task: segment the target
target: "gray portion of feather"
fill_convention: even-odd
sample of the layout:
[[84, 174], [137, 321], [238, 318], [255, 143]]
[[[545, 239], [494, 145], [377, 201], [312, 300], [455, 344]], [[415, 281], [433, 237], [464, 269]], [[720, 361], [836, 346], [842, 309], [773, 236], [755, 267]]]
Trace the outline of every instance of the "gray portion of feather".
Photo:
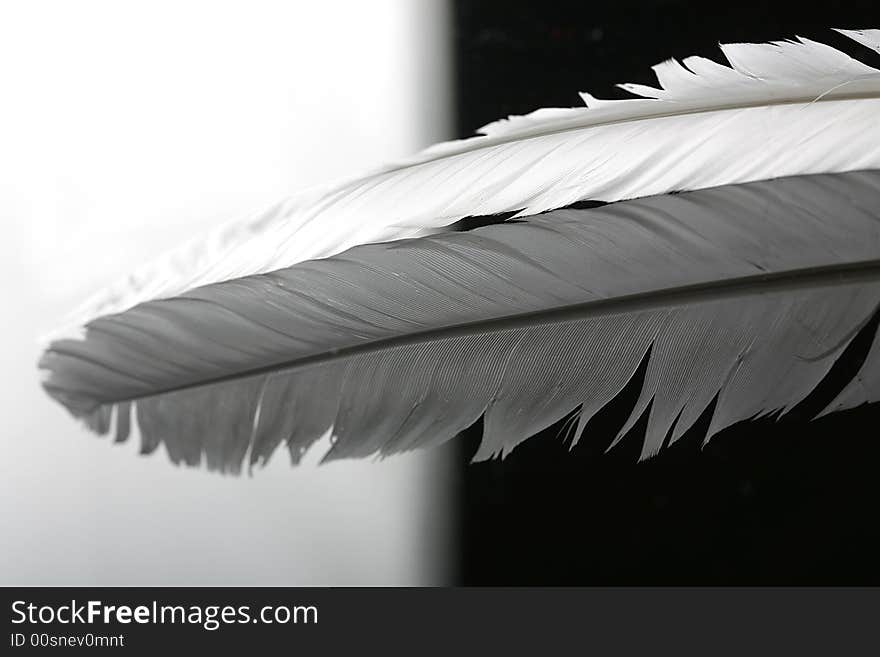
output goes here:
[[823, 415], [856, 407], [863, 404], [877, 401], [880, 396], [880, 359], [880, 339], [875, 339], [861, 369], [841, 392], [820, 415]]
[[[741, 419], [791, 408], [816, 386], [855, 333], [880, 306], [880, 279], [854, 281], [830, 277], [783, 288], [755, 284], [734, 293], [713, 295], [711, 285], [735, 279], [880, 259], [880, 171], [789, 178], [623, 202], [596, 209], [556, 211], [518, 223], [354, 248], [338, 256], [197, 289], [174, 299], [144, 303], [126, 312], [93, 320], [83, 341], [55, 341], [43, 356], [47, 391], [99, 433], [109, 432], [115, 405], [117, 439], [125, 439], [133, 406], [146, 453], [164, 444], [173, 461], [237, 472], [243, 462], [262, 463], [284, 441], [295, 463], [315, 440], [332, 428], [330, 459], [385, 454], [443, 443], [484, 415], [484, 437], [476, 459], [505, 453], [530, 436], [580, 408], [575, 440], [579, 439], [588, 419], [622, 389], [651, 349], [642, 395], [621, 436], [650, 405], [643, 457], [657, 452], [668, 433], [676, 441], [717, 395], [710, 435]], [[876, 343], [854, 397], [857, 403], [880, 399], [880, 359]], [[708, 283], [701, 295], [666, 299], [662, 291]], [[641, 304], [605, 307], [601, 302], [641, 294]], [[592, 303], [576, 312], [559, 313], [557, 309]]]

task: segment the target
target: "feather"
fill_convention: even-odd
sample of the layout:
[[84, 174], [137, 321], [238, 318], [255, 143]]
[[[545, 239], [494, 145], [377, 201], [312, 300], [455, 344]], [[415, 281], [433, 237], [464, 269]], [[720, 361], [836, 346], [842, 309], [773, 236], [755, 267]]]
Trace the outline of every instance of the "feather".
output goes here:
[[[295, 463], [317, 438], [331, 431], [330, 459], [388, 454], [446, 442], [483, 415], [485, 432], [476, 459], [503, 455], [531, 435], [578, 411], [573, 441], [580, 440], [591, 417], [620, 392], [646, 358], [648, 366], [639, 398], [621, 436], [644, 411], [649, 414], [642, 456], [655, 455], [667, 436], [674, 443], [716, 399], [709, 436], [742, 419], [789, 410], [812, 391], [861, 327], [867, 326], [880, 307], [880, 170], [791, 177], [625, 201], [586, 210], [563, 209], [511, 223], [351, 248], [335, 256], [193, 289], [174, 298], [151, 301], [90, 322], [84, 340], [60, 339], [42, 356], [46, 390], [99, 434], [115, 429], [124, 440], [134, 413], [146, 453], [163, 444], [173, 461], [236, 473], [243, 463], [262, 464], [285, 442]], [[876, 340], [857, 384], [835, 403], [844, 406], [880, 399], [880, 349]]]
[[[582, 93], [586, 108], [545, 109], [486, 125], [478, 137], [442, 144], [378, 171], [296, 195], [246, 220], [225, 225], [206, 238], [191, 242], [96, 295], [75, 312], [54, 336], [81, 335], [81, 326], [98, 316], [121, 312], [147, 300], [173, 297], [199, 286], [274, 271], [303, 261], [336, 254], [358, 244], [425, 235], [465, 217], [512, 212], [525, 216], [562, 207], [584, 199], [611, 201], [786, 176], [880, 168], [880, 72], [827, 45], [804, 39], [763, 44], [723, 44], [728, 67], [700, 57], [666, 61], [653, 67], [660, 86], [620, 85], [637, 98], [607, 102]], [[841, 31], [868, 48], [880, 48], [879, 30]]]

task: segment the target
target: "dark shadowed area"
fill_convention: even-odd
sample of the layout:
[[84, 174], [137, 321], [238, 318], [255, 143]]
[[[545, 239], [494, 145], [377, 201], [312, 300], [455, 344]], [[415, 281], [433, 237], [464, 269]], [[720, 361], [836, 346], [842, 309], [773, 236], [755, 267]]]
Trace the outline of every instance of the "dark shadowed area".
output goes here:
[[[783, 419], [766, 418], [733, 426], [702, 447], [712, 407], [684, 438], [649, 461], [637, 464], [647, 413], [612, 452], [602, 453], [634, 405], [642, 381], [639, 376], [589, 424], [586, 435], [571, 453], [563, 440], [563, 422], [526, 442], [504, 460], [467, 465], [479, 442], [480, 425], [466, 431], [460, 454], [463, 489], [460, 498], [462, 539], [459, 581], [464, 584], [879, 584], [880, 528], [877, 523], [880, 404], [871, 405], [810, 421], [856, 372], [877, 329], [877, 318], [863, 329], [816, 391]], [[462, 137], [499, 116], [526, 113], [539, 107], [579, 105], [578, 90], [609, 98], [627, 97], [612, 85], [622, 82], [655, 83], [650, 67], [663, 59], [697, 54], [724, 61], [716, 43], [808, 37], [831, 45], [876, 66], [880, 57], [832, 32], [831, 27], [860, 28], [880, 26], [880, 7], [870, 0], [816, 8], [803, 3], [694, 3], [673, 1], [561, 2], [457, 1], [453, 25], [457, 80], [457, 134]], [[478, 218], [462, 224], [465, 229], [485, 222]]]

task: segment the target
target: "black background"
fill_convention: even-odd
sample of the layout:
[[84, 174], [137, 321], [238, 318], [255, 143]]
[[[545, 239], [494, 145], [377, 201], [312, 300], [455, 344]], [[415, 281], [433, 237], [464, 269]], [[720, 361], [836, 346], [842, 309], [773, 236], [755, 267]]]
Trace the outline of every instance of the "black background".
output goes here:
[[[684, 438], [648, 462], [637, 463], [645, 425], [641, 421], [615, 450], [603, 455], [604, 448], [629, 413], [641, 382], [636, 380], [593, 420], [579, 446], [569, 453], [557, 426], [522, 444], [506, 460], [467, 465], [479, 442], [479, 425], [465, 432], [459, 467], [462, 487], [459, 580], [460, 584], [880, 584], [877, 469], [880, 465], [880, 405], [867, 406], [819, 420], [810, 421], [856, 371], [877, 328], [875, 321], [860, 334], [816, 392], [785, 418], [746, 422], [727, 429], [701, 448], [712, 408]], [[693, 3], [670, 0], [597, 2], [457, 1], [453, 26], [458, 136], [464, 137], [491, 120], [548, 106], [580, 106], [576, 91], [589, 91], [601, 99], [627, 96], [612, 86], [619, 82], [655, 83], [650, 67], [663, 59], [698, 54], [723, 62], [718, 42], [765, 41], [804, 36], [836, 46], [872, 65], [880, 65], [879, 56], [828, 29], [832, 27], [860, 28], [880, 26], [880, 9], [875, 1], [819, 6], [802, 3]]]

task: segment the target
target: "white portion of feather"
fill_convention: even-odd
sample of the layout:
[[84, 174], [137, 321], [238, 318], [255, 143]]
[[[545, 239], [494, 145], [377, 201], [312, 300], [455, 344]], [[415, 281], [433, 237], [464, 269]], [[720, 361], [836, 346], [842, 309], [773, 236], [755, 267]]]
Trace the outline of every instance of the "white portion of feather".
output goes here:
[[840, 33], [856, 41], [869, 48], [871, 48], [880, 53], [880, 29], [869, 29], [867, 30], [836, 30]]
[[[641, 99], [603, 101], [582, 93], [587, 108], [547, 109], [489, 124], [482, 129], [483, 136], [436, 145], [406, 161], [371, 174], [300, 194], [246, 221], [228, 224], [206, 238], [186, 245], [90, 299], [54, 339], [101, 315], [120, 312], [146, 300], [170, 297], [201, 285], [276, 270], [304, 260], [329, 256], [358, 244], [422, 235], [466, 217], [518, 211], [520, 215], [534, 214], [585, 199], [610, 201], [792, 175], [880, 168], [880, 72], [826, 45], [804, 39], [766, 44], [723, 44], [730, 68], [700, 57], [666, 61], [654, 67], [660, 86], [621, 85]], [[875, 49], [880, 45], [879, 30], [843, 31], [845, 35]]]

